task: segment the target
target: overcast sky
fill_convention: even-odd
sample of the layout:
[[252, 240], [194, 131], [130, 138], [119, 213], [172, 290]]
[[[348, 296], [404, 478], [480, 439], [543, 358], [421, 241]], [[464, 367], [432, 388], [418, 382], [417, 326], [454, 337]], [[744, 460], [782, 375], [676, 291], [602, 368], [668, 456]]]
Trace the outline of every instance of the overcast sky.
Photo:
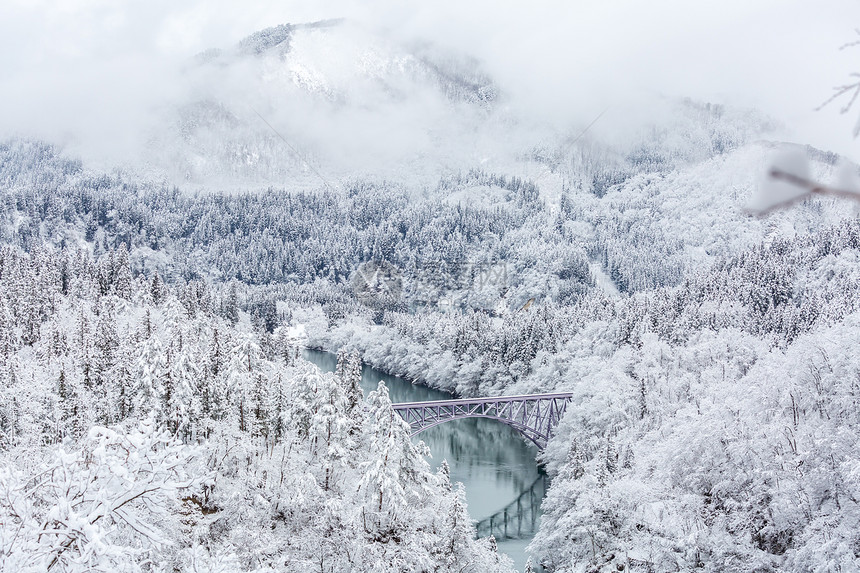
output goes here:
[[699, 0], [599, 0], [579, 1], [437, 0], [415, 4], [396, 0], [292, 2], [288, 0], [228, 2], [221, 0], [178, 2], [163, 0], [71, 0], [67, 1], [5, 0], [0, 7], [0, 134], [37, 132], [56, 137], [88, 129], [90, 137], [118, 138], [116, 124], [121, 122], [127, 135], [147, 122], [146, 108], [169, 99], [176, 86], [176, 72], [191, 55], [210, 47], [227, 47], [253, 31], [269, 26], [343, 16], [386, 30], [404, 39], [422, 38], [478, 57], [507, 93], [518, 110], [544, 120], [581, 123], [596, 115], [608, 103], [630, 108], [656, 95], [679, 96], [760, 108], [781, 120], [794, 132], [794, 139], [841, 152], [860, 162], [860, 143], [850, 136], [860, 105], [847, 116], [840, 115], [838, 103], [816, 113], [813, 109], [830, 95], [832, 86], [848, 80], [851, 71], [860, 71], [860, 46], [840, 51], [839, 46], [858, 38], [854, 27], [860, 27], [860, 3], [855, 0]]

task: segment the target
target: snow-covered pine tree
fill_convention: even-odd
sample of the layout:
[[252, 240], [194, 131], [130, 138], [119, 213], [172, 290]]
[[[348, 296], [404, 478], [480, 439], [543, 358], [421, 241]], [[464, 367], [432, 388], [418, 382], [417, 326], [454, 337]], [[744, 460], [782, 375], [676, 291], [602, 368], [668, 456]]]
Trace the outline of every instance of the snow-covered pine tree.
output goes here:
[[410, 502], [426, 484], [420, 482], [422, 476], [427, 474], [429, 469], [423, 455], [427, 452], [423, 442], [416, 445], [411, 443], [407, 424], [394, 412], [385, 381], [380, 381], [377, 389], [368, 396], [369, 415], [367, 420], [372, 456], [366, 463], [359, 487], [364, 497], [365, 522], [370, 533], [386, 539], [401, 526], [407, 514]]
[[168, 291], [167, 287], [161, 277], [157, 269], [154, 273], [150, 283], [149, 293], [151, 301], [154, 305], [159, 306], [166, 298]]
[[163, 346], [158, 332], [152, 331], [151, 335], [138, 343], [137, 354], [138, 358], [136, 366], [133, 406], [133, 411], [140, 416], [144, 416], [151, 412], [161, 412], [161, 403], [164, 392], [165, 379], [169, 371], [169, 367], [167, 359], [167, 353]]
[[529, 556], [526, 563], [523, 573], [534, 573], [534, 568], [532, 562], [531, 556]]
[[340, 380], [332, 374], [325, 374], [319, 377], [316, 393], [314, 395], [313, 412], [310, 420], [309, 435], [312, 455], [320, 460], [324, 468], [323, 487], [324, 491], [329, 491], [332, 481], [332, 477], [342, 471], [349, 460], [348, 455], [351, 449], [352, 439], [349, 434], [353, 423], [346, 413], [346, 397]]

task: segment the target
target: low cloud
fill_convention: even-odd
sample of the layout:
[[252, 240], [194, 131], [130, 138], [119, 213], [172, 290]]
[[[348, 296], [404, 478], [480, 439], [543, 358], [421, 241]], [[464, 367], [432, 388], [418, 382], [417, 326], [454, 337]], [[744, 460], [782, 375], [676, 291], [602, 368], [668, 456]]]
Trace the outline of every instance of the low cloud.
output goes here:
[[[222, 1], [177, 4], [162, 0], [119, 3], [95, 0], [3, 3], [0, 12], [0, 134], [34, 135], [57, 141], [107, 164], [138, 153], [177, 104], [209, 96], [264, 105], [258, 83], [214, 76], [208, 85], [192, 68], [195, 54], [209, 48], [228, 48], [253, 31], [273, 25], [342, 17], [360, 23], [365, 30], [381, 30], [400, 45], [428, 41], [446, 50], [474, 55], [506, 95], [510, 114], [563, 129], [582, 128], [609, 105], [611, 110], [594, 131], [646, 119], [655, 113], [651, 103], [663, 97], [688, 96], [702, 100], [757, 107], [778, 117], [794, 132], [794, 139], [851, 155], [856, 145], [850, 134], [854, 119], [839, 115], [835, 106], [816, 113], [812, 110], [854, 69], [858, 49], [839, 51], [838, 46], [854, 38], [853, 28], [860, 20], [860, 7], [850, 0], [833, 0], [826, 8], [797, 0], [687, 2], [678, 0], [591, 2], [440, 1], [411, 7], [389, 0], [365, 2], [324, 1], [317, 3], [258, 1], [239, 5]], [[365, 156], [384, 157], [396, 152], [418, 157], [436, 146], [431, 127], [446, 120], [445, 111], [434, 108], [434, 103], [417, 99], [385, 113], [367, 101], [351, 112], [337, 111], [337, 106], [305, 107], [299, 100], [271, 113], [278, 128], [306, 131], [304, 145], [310, 151], [326, 146], [360, 164]]]

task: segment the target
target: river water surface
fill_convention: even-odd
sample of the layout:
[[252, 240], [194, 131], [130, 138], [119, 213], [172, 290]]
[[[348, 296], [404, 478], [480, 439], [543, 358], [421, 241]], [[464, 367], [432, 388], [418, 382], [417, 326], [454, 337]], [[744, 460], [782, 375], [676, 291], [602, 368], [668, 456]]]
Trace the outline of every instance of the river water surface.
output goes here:
[[[524, 567], [527, 557], [525, 548], [536, 532], [540, 514], [539, 507], [547, 486], [547, 478], [534, 460], [538, 450], [515, 430], [495, 420], [476, 418], [447, 422], [418, 434], [415, 440], [421, 439], [429, 446], [432, 457], [429, 461], [434, 470], [445, 460], [449, 462], [452, 483], [460, 482], [464, 483], [469, 513], [477, 522], [478, 534], [483, 537], [494, 534], [500, 550], [510, 556], [521, 571]], [[364, 366], [361, 384], [365, 394], [376, 388], [380, 380], [385, 380], [393, 403], [451, 399], [450, 394], [413, 384], [407, 380]], [[303, 356], [324, 371], [335, 371], [337, 356], [322, 351], [304, 350]]]

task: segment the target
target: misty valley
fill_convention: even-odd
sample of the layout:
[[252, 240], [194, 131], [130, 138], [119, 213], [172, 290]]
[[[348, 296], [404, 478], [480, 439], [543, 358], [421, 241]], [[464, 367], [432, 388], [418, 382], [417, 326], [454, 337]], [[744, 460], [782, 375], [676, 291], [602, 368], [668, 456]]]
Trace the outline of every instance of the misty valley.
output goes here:
[[564, 119], [529, 113], [503, 71], [467, 53], [346, 18], [268, 27], [184, 58], [160, 100], [135, 116], [122, 144], [111, 145], [107, 127], [88, 124], [86, 136], [0, 128], [0, 572], [488, 572], [848, 572], [860, 570], [860, 235], [858, 166], [833, 151], [787, 140], [782, 120], [751, 106], [658, 94], [630, 105], [586, 106]]

